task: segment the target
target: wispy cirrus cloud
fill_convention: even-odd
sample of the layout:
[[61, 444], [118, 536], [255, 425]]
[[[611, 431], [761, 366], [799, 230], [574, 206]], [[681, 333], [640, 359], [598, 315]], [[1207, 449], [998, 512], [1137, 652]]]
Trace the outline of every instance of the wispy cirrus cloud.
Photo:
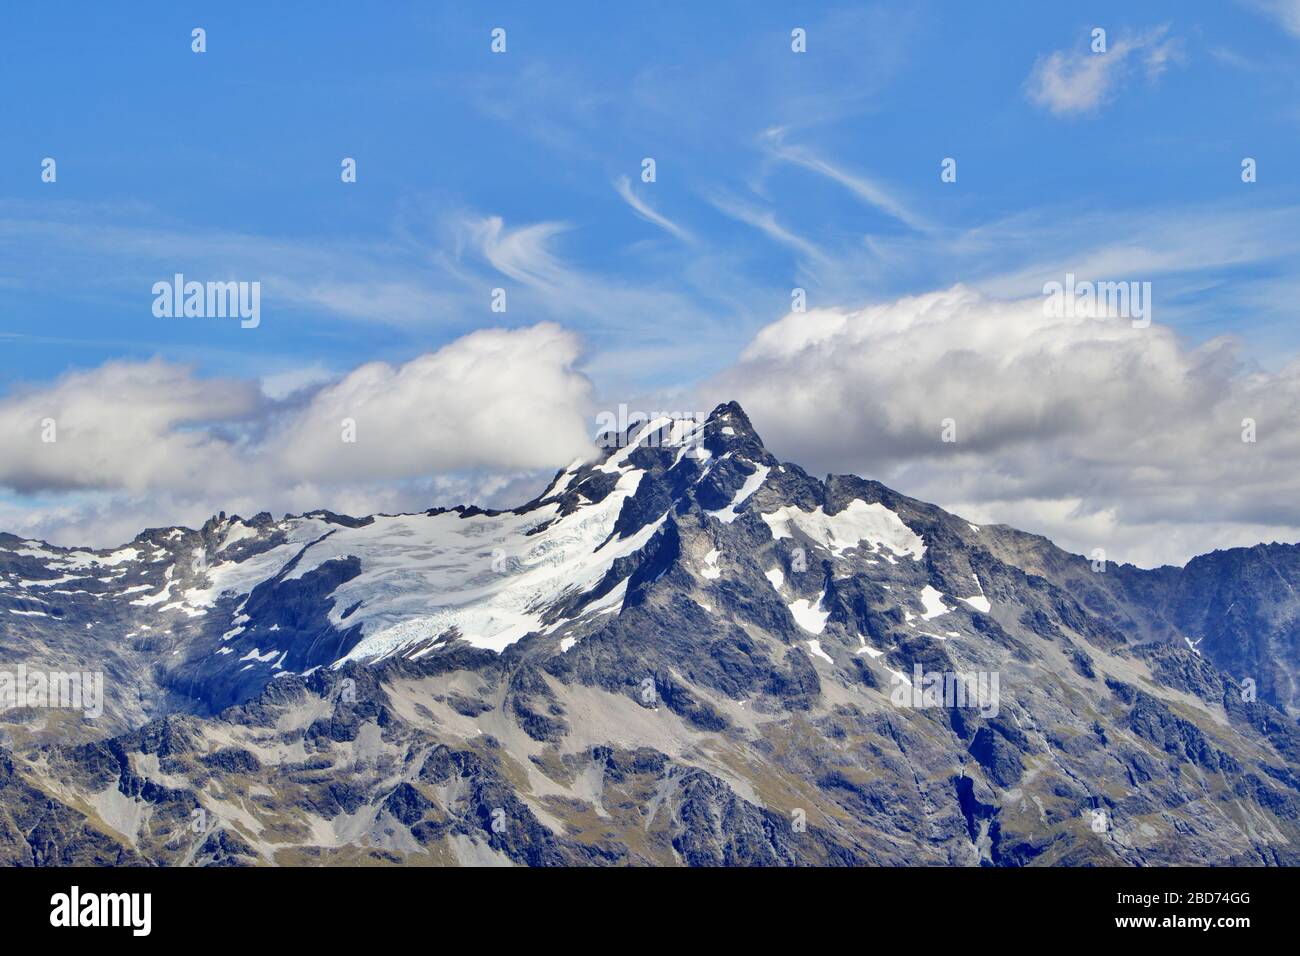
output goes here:
[[[1258, 276], [1268, 265], [1280, 265], [1300, 252], [1300, 205], [1281, 204], [1263, 211], [1232, 202], [1190, 205], [1177, 209], [1082, 210], [1063, 207], [1030, 211], [965, 231], [951, 240], [948, 250], [985, 291], [1008, 297], [1035, 291], [1045, 281], [1070, 271], [1087, 278], [1153, 277], [1210, 273], [1247, 266]], [[1244, 294], [1256, 280], [1241, 278], [1233, 284], [1239, 294]], [[1071, 236], [1060, 237], [1060, 222], [1072, 223]]]
[[552, 292], [573, 284], [578, 277], [563, 265], [552, 252], [551, 241], [570, 227], [562, 222], [541, 222], [508, 229], [501, 216], [489, 216], [480, 219], [468, 220], [463, 224], [474, 245], [494, 268], [504, 275], [535, 289]]
[[929, 231], [931, 227], [881, 184], [862, 174], [851, 173], [819, 156], [807, 147], [785, 143], [785, 130], [773, 127], [763, 133], [761, 140], [770, 156], [781, 161], [809, 170], [832, 181], [843, 187], [860, 200], [915, 230], [923, 232]]
[[[602, 357], [588, 369], [595, 382], [626, 389], [635, 381], [674, 379], [693, 376], [723, 363], [735, 339], [736, 315], [747, 303], [728, 298], [733, 288], [743, 289], [743, 281], [725, 258], [687, 246], [676, 246], [676, 254], [690, 257], [672, 270], [671, 281], [623, 275], [577, 266], [561, 254], [557, 241], [570, 230], [566, 223], [549, 222], [510, 226], [501, 217], [466, 217], [459, 226], [465, 256], [477, 255], [518, 284], [507, 291], [512, 315], [521, 306], [525, 315], [537, 310], [561, 320], [569, 327], [580, 327], [589, 346]], [[691, 342], [691, 346], [663, 350], [664, 341]]]
[[435, 246], [398, 235], [361, 241], [317, 237], [277, 236], [177, 223], [149, 206], [75, 202], [32, 203], [0, 201], [0, 255], [26, 291], [59, 294], [82, 291], [99, 299], [129, 298], [148, 316], [151, 298], [145, 294], [153, 282], [179, 271], [201, 280], [235, 278], [261, 281], [268, 306], [309, 310], [343, 319], [402, 326], [452, 319], [476, 289], [461, 276], [431, 262]]
[[769, 239], [791, 249], [813, 263], [827, 261], [827, 256], [816, 245], [781, 225], [772, 211], [760, 208], [726, 194], [710, 195], [712, 205], [728, 217], [753, 227]]
[[615, 181], [615, 188], [619, 195], [633, 210], [639, 217], [655, 225], [686, 243], [695, 241], [690, 233], [652, 208], [633, 191], [629, 177], [621, 176]]
[[1095, 52], [1085, 43], [1074, 50], [1058, 50], [1038, 59], [1025, 83], [1026, 94], [1031, 101], [1058, 116], [1093, 114], [1117, 94], [1120, 88], [1139, 69], [1150, 79], [1156, 79], [1169, 64], [1182, 58], [1181, 45], [1177, 39], [1168, 37], [1168, 26], [1159, 26], [1139, 34], [1122, 35], [1109, 40], [1105, 52]]
[[1300, 0], [1244, 0], [1249, 7], [1273, 19], [1291, 36], [1300, 37]]
[[[113, 336], [51, 334], [44, 328], [2, 330], [0, 336], [27, 344], [57, 347], [73, 344], [120, 351], [149, 343], [147, 354], [203, 351], [210, 358], [222, 355], [222, 344], [180, 319], [165, 328], [151, 312], [151, 284], [181, 271], [190, 279], [240, 279], [261, 282], [265, 333], [283, 336], [306, 332], [331, 356], [330, 368], [348, 359], [333, 343], [359, 326], [376, 327], [409, 350], [428, 347], [429, 340], [447, 341], [487, 321], [554, 319], [579, 323], [592, 338], [617, 340], [623, 348], [650, 347], [669, 330], [689, 330], [701, 341], [723, 336], [729, 316], [740, 306], [726, 297], [743, 286], [728, 264], [708, 250], [694, 252], [689, 264], [671, 270], [671, 279], [652, 282], [578, 264], [563, 246], [563, 239], [579, 227], [558, 219], [509, 223], [503, 218], [445, 205], [410, 204], [385, 235], [362, 239], [278, 237], [177, 223], [146, 206], [119, 207], [77, 202], [26, 203], [0, 200], [0, 280], [27, 295], [94, 300], [100, 310], [114, 305]], [[507, 288], [509, 311], [503, 315], [489, 311], [494, 287]], [[285, 355], [258, 356], [262, 367], [284, 368]], [[225, 356], [231, 366], [248, 364], [234, 351]]]

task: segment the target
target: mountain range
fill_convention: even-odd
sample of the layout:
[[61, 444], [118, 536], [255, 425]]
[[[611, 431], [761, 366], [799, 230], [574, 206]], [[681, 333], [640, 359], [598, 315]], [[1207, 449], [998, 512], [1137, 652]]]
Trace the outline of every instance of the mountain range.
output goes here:
[[703, 423], [661, 419], [603, 436], [601, 453], [561, 470], [537, 498], [508, 512], [466, 507], [397, 515], [216, 516], [201, 528], [148, 529], [120, 549], [73, 549], [0, 533], [0, 673], [103, 675], [102, 714], [22, 702], [0, 714], [0, 860], [7, 864], [202, 865], [458, 864], [599, 865], [1296, 865], [1300, 830], [1300, 545], [1269, 544], [1204, 554], [1180, 568], [1141, 569], [1066, 553], [1044, 538], [1000, 525], [979, 525], [855, 475], [817, 478], [769, 453], [738, 404], [719, 405]]

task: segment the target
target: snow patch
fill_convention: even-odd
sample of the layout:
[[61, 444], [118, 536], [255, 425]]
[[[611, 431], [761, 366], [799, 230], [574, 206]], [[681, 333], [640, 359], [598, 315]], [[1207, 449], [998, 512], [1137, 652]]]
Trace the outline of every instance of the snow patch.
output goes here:
[[769, 466], [756, 466], [756, 470], [747, 477], [729, 505], [716, 511], [708, 511], [709, 515], [725, 523], [733, 523], [739, 516], [737, 511], [759, 488], [766, 479], [770, 471]]
[[[820, 505], [810, 513], [793, 506], [785, 506], [774, 512], [761, 514], [776, 540], [792, 536], [792, 525], [812, 540], [830, 549], [835, 557], [839, 556], [866, 541], [874, 552], [883, 547], [894, 555], [909, 556], [915, 561], [923, 557], [925, 550], [923, 539], [904, 524], [897, 514], [877, 502], [869, 504], [856, 498], [844, 510], [832, 515], [826, 514]], [[883, 556], [893, 564], [892, 554], [882, 552]]]
[[715, 580], [721, 577], [721, 569], [716, 566], [720, 553], [716, 548], [710, 551], [704, 558], [705, 566], [701, 571], [702, 576], [710, 580]]
[[827, 662], [833, 665], [834, 661], [821, 647], [819, 640], [813, 639], [806, 642], [812, 654], [823, 659]]
[[248, 652], [245, 656], [239, 659], [239, 662], [256, 661], [263, 663], [268, 663], [276, 658], [279, 652], [274, 649], [270, 650], [264, 655], [259, 655], [259, 648], [254, 648]]
[[883, 656], [884, 652], [876, 649], [867, 644], [863, 636], [858, 634], [860, 646], [856, 653], [860, 654], [864, 653], [868, 655], [872, 660]]
[[920, 597], [925, 610], [921, 617], [925, 620], [929, 620], [948, 613], [953, 609], [944, 605], [941, 592], [927, 584], [922, 591]]
[[822, 591], [815, 600], [799, 599], [787, 605], [797, 624], [806, 631], [816, 634], [822, 633], [829, 615], [829, 611], [821, 611], [820, 608], [824, 595]]
[[984, 596], [982, 586], [977, 575], [972, 574], [978, 589], [978, 593], [971, 597], [959, 598], [976, 610], [986, 614], [991, 612], [991, 605], [987, 598]]
[[231, 523], [219, 545], [216, 549], [216, 553], [221, 553], [240, 541], [257, 538], [259, 533], [258, 529], [244, 524], [241, 520]]

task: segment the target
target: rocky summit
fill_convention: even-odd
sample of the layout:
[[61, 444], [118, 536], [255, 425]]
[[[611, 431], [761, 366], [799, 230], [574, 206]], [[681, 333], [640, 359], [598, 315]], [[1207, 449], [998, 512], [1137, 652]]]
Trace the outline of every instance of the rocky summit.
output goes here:
[[0, 860], [7, 864], [288, 865], [371, 864], [684, 865], [1294, 865], [1300, 862], [1300, 688], [1300, 546], [1275, 544], [1206, 554], [1179, 568], [1144, 569], [1089, 560], [1006, 526], [981, 526], [857, 476], [814, 477], [768, 453], [740, 406], [726, 404], [701, 424], [660, 418], [605, 437], [603, 453], [562, 470], [538, 498], [508, 512], [465, 507], [414, 514], [216, 517], [199, 529], [149, 529], [117, 550], [68, 549], [0, 534]]

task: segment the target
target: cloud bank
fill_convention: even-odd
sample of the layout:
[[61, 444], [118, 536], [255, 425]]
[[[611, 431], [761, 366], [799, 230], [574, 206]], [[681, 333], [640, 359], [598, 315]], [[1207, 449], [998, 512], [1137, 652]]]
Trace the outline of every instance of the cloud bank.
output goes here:
[[67, 542], [111, 545], [146, 526], [201, 520], [217, 510], [251, 512], [353, 507], [365, 511], [398, 507], [429, 508], [431, 497], [493, 495], [532, 471], [553, 469], [590, 452], [590, 382], [573, 367], [581, 352], [577, 336], [550, 322], [522, 329], [478, 331], [398, 366], [373, 361], [324, 386], [311, 385], [275, 400], [255, 381], [198, 378], [191, 368], [162, 361], [108, 363], [96, 369], [70, 373], [46, 387], [24, 390], [0, 399], [0, 442], [8, 451], [0, 461], [0, 486], [45, 504], [0, 510], [4, 528]]
[[[788, 315], [760, 330], [728, 368], [663, 406], [707, 408], [721, 400], [739, 399], [773, 452], [816, 473], [859, 473], [983, 523], [997, 521], [1044, 534], [1076, 553], [1103, 547], [1110, 558], [1143, 564], [1178, 563], [1209, 549], [1300, 538], [1300, 361], [1267, 371], [1242, 359], [1237, 342], [1224, 336], [1193, 347], [1164, 325], [1136, 328], [1124, 319], [1048, 315], [1042, 296], [1003, 300], [962, 286], [859, 309], [826, 309]], [[551, 322], [525, 329], [479, 331], [401, 365], [369, 362], [324, 385], [310, 368], [295, 392], [287, 384], [199, 378], [189, 368], [160, 361], [109, 364], [0, 399], [0, 485], [23, 496], [8, 506], [0, 498], [0, 527], [64, 543], [116, 544], [147, 526], [200, 522], [214, 512], [393, 511], [472, 502], [512, 507], [534, 494], [552, 470], [590, 453], [595, 409], [649, 396], [591, 393], [577, 336]], [[47, 419], [57, 422], [57, 443], [40, 440]]]
[[[1147, 564], [1181, 560], [1216, 547], [1300, 538], [1300, 434], [1294, 424], [1300, 401], [1300, 361], [1268, 373], [1241, 360], [1236, 342], [1222, 337], [1191, 348], [1166, 326], [1137, 329], [1122, 319], [1046, 316], [1042, 296], [1006, 302], [960, 287], [854, 311], [828, 310], [788, 315], [759, 332], [735, 365], [709, 383], [708, 392], [739, 399], [774, 452], [816, 472], [857, 472], [982, 521], [999, 521], [1047, 534], [1065, 547], [1084, 553], [1101, 546], [1116, 558]], [[1255, 422], [1255, 442], [1242, 441], [1245, 418]], [[945, 420], [951, 420], [957, 441], [943, 442]]]

